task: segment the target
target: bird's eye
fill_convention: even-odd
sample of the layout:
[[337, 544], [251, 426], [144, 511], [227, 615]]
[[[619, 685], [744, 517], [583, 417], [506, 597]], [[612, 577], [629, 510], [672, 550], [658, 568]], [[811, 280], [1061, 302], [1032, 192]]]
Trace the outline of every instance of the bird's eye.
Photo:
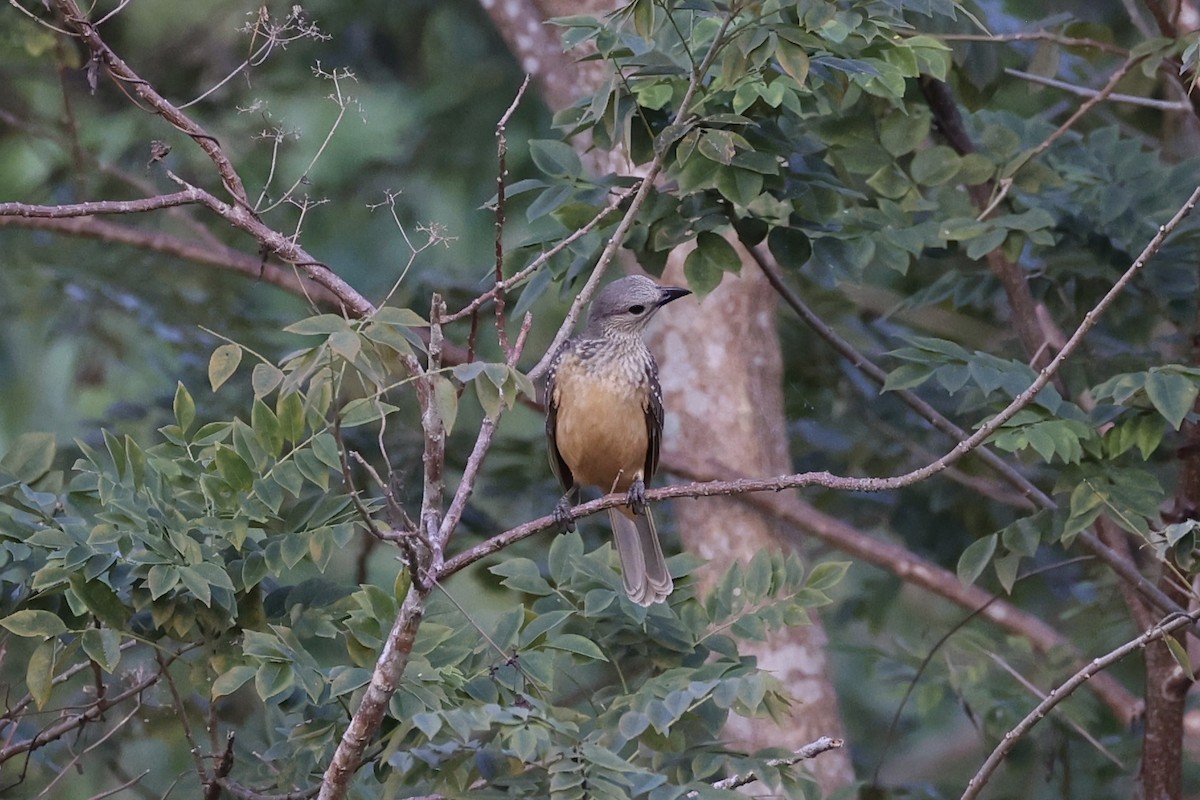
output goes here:
[[639, 315], [644, 312], [645, 308], [644, 305], [638, 304], [630, 307], [628, 312], [635, 315]]

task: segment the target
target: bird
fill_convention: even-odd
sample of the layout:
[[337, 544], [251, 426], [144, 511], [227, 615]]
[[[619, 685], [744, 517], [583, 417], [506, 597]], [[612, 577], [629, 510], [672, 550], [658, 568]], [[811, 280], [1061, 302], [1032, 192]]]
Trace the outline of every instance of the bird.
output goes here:
[[648, 607], [667, 598], [673, 588], [651, 511], [645, 500], [645, 490], [658, 466], [664, 414], [657, 364], [641, 335], [659, 308], [692, 293], [685, 288], [661, 286], [643, 275], [632, 275], [610, 282], [593, 298], [583, 332], [567, 340], [554, 355], [546, 376], [546, 427], [550, 465], [565, 491], [554, 512], [562, 528], [573, 529], [568, 510], [581, 486], [596, 486], [606, 492], [627, 494], [626, 505], [609, 508], [609, 516], [626, 594], [635, 604]]

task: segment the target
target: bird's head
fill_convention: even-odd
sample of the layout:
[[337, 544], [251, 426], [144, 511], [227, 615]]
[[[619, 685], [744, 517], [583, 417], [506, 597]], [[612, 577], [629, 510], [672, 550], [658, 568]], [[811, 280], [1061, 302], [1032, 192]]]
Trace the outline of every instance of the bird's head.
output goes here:
[[660, 286], [645, 276], [631, 275], [609, 283], [597, 295], [591, 304], [588, 317], [587, 330], [595, 335], [609, 332], [621, 334], [639, 334], [660, 307], [691, 293], [688, 289]]

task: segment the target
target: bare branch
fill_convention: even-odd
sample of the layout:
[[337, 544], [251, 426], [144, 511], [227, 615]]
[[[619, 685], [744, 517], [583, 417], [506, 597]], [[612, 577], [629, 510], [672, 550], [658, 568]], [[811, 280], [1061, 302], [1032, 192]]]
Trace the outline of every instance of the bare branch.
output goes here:
[[[1051, 78], [1010, 68], [1005, 68], [1005, 73], [1031, 82], [1059, 89], [1083, 97], [1093, 98], [1100, 94], [1099, 90], [1094, 90]], [[1136, 105], [1159, 110], [1191, 112], [1192, 108], [1191, 104], [1181, 101], [1166, 101], [1153, 98], [1115, 93], [1110, 93], [1107, 98], [1109, 101]]]
[[487, 291], [483, 293], [461, 309], [445, 318], [444, 323], [457, 321], [473, 313], [499, 292], [506, 291], [524, 281], [538, 269], [545, 265], [551, 258], [564, 250], [572, 243], [583, 237], [611, 215], [621, 203], [633, 193], [636, 189], [629, 189], [622, 191], [614, 192], [608, 204], [590, 220], [534, 259], [530, 264], [512, 276], [497, 282]]
[[1073, 47], [1093, 49], [1126, 57], [1129, 53], [1128, 49], [1106, 42], [1093, 39], [1068, 36], [1048, 31], [1029, 31], [1007, 34], [930, 34], [943, 41], [967, 41], [1000, 43], [1030, 41], [1046, 41], [1056, 43], [1066, 47]]
[[249, 210], [249, 204], [242, 181], [217, 140], [193, 120], [168, 101], [148, 82], [143, 79], [120, 58], [99, 35], [96, 25], [92, 23], [74, 0], [54, 0], [54, 5], [99, 62], [103, 64], [117, 83], [130, 86], [138, 97], [173, 126], [193, 139], [214, 163], [225, 187], [236, 203]]
[[[57, 722], [38, 732], [35, 736], [0, 749], [0, 765], [14, 756], [37, 749], [101, 717], [106, 710], [138, 695], [161, 679], [163, 671], [159, 670], [143, 678], [124, 691], [89, 704], [85, 709], [77, 713], [65, 716]], [[199, 645], [188, 645], [170, 655], [165, 662], [168, 666], [177, 658]]]
[[1055, 707], [1091, 678], [1129, 655], [1142, 649], [1148, 644], [1195, 624], [1200, 618], [1200, 610], [1189, 614], [1173, 616], [1129, 642], [1101, 657], [1095, 659], [1054, 690], [1011, 730], [1002, 737], [999, 743], [969, 783], [960, 800], [971, 800], [978, 796], [1004, 758], [1029, 731]]
[[[1146, 55], [1129, 57], [1116, 69], [1102, 88], [1086, 100], [1053, 132], [1034, 148], [1025, 152], [1006, 169], [1006, 177], [1011, 177], [1026, 164], [1038, 158], [1094, 107], [1111, 96], [1119, 82], [1138, 64], [1145, 60]], [[1006, 194], [1011, 184], [1006, 184], [1001, 191], [1001, 198]]]
[[151, 231], [89, 217], [78, 217], [65, 219], [0, 216], [0, 228], [10, 227], [44, 231], [126, 245], [186, 260], [194, 263], [232, 271], [273, 286], [325, 307], [339, 307], [343, 303], [324, 286], [306, 281], [292, 266], [282, 267], [277, 263], [264, 263], [261, 257], [245, 254], [222, 244], [190, 242], [168, 233]]
[[11, 216], [34, 218], [63, 218], [91, 216], [101, 214], [124, 214], [139, 213], [182, 205], [197, 204], [200, 200], [200, 190], [190, 188], [179, 192], [134, 200], [93, 201], [73, 204], [53, 205], [38, 205], [15, 202], [0, 203], [0, 217]]
[[[210, 786], [210, 779], [204, 764], [200, 749], [193, 735], [188, 717], [187, 710], [170, 673], [169, 666], [161, 652], [156, 652], [155, 657], [169, 690], [175, 710], [186, 740], [189, 746], [189, 750], [197, 776], [199, 784], [206, 787]], [[206, 790], [206, 798], [209, 796]]]
[[508, 148], [506, 133], [506, 127], [510, 118], [514, 114], [530, 83], [530, 76], [527, 74], [510, 106], [496, 125], [498, 173], [497, 178], [497, 199], [495, 213], [495, 255], [494, 278], [495, 316], [498, 340], [502, 351], [509, 356], [510, 350], [504, 315], [505, 297], [502, 286], [503, 280], [503, 260], [504, 252], [503, 237], [506, 209], [505, 196], [507, 173], [506, 159]]
[[[791, 756], [767, 760], [768, 765], [773, 767], [792, 766], [804, 760], [809, 760], [829, 751], [843, 747], [845, 742], [841, 739], [824, 736], [809, 744], [795, 750]], [[752, 772], [742, 775], [733, 775], [713, 783], [713, 788], [721, 790], [733, 790], [760, 780], [758, 776]], [[691, 798], [700, 796], [698, 791], [691, 791], [685, 797]]]

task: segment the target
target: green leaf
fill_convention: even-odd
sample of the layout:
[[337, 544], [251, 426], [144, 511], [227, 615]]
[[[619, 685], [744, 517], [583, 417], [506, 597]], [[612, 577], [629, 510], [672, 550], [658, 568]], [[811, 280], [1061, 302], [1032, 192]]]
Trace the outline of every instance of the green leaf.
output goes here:
[[626, 711], [620, 718], [618, 722], [618, 731], [626, 740], [633, 741], [643, 733], [649, 727], [650, 722], [647, 716], [643, 713], [635, 711]]
[[798, 269], [806, 264], [812, 256], [812, 241], [802, 231], [795, 228], [772, 228], [767, 236], [767, 247], [780, 265], [786, 269]]
[[749, 170], [730, 167], [719, 171], [717, 177], [717, 185], [718, 191], [729, 200], [739, 206], [744, 207], [749, 206], [762, 192], [764, 181], [762, 174]]
[[284, 437], [279, 419], [260, 399], [255, 399], [251, 413], [251, 425], [259, 441], [272, 457], [278, 457], [282, 450]]
[[[407, 327], [428, 327], [430, 323], [412, 309], [386, 305], [381, 307], [370, 317], [373, 321], [388, 325]], [[509, 196], [513, 193], [510, 187]]]
[[358, 398], [348, 403], [341, 411], [341, 427], [350, 428], [377, 421], [396, 411], [397, 407], [374, 398]]
[[243, 355], [241, 347], [235, 344], [224, 344], [217, 348], [210, 358], [208, 369], [208, 375], [211, 387], [214, 392], [218, 390], [234, 373], [239, 365]]
[[705, 130], [699, 142], [698, 147], [699, 152], [711, 161], [727, 166], [731, 165], [736, 152], [734, 135], [729, 131], [714, 129]]
[[998, 538], [994, 533], [975, 541], [962, 553], [957, 566], [957, 574], [961, 582], [965, 585], [971, 585], [982, 573], [995, 553]]
[[719, 234], [706, 230], [698, 235], [696, 241], [697, 246], [686, 258], [684, 268], [689, 287], [699, 296], [703, 296], [719, 285], [723, 271], [737, 272], [741, 266], [740, 258], [732, 245]]
[[152, 566], [147, 575], [146, 584], [151, 594], [151, 599], [157, 600], [177, 585], [179, 578], [177, 570], [174, 566], [163, 564], [157, 564]]
[[953, 179], [959, 170], [960, 158], [952, 149], [944, 145], [937, 145], [918, 152], [914, 157], [910, 168], [910, 172], [914, 180], [925, 186], [937, 186], [948, 182]]
[[211, 607], [211, 584], [201, 573], [192, 567], [178, 567], [178, 575], [185, 588], [202, 603], [207, 607]]
[[83, 574], [78, 572], [70, 575], [70, 585], [75, 594], [83, 601], [89, 612], [95, 616], [105, 625], [114, 629], [122, 629], [126, 620], [126, 607], [112, 589], [100, 579], [86, 580]]
[[1190, 658], [1187, 651], [1179, 641], [1173, 636], [1166, 636], [1163, 640], [1166, 644], [1172, 655], [1183, 672], [1184, 675], [1194, 675], [1190, 662]]
[[1005, 591], [1011, 594], [1017, 575], [1022, 557], [1019, 553], [1008, 553], [995, 559], [992, 563], [998, 580]]
[[452, 432], [458, 409], [458, 399], [456, 389], [451, 381], [440, 375], [433, 375], [434, 399], [447, 436]]
[[50, 612], [42, 610], [23, 610], [14, 613], [0, 620], [0, 625], [20, 637], [39, 638], [52, 637], [67, 632], [68, 628], [58, 616]]
[[1196, 382], [1181, 374], [1168, 370], [1152, 369], [1146, 377], [1145, 388], [1146, 394], [1155, 408], [1172, 426], [1175, 430], [1179, 429], [1185, 417], [1194, 406], [1200, 387]]
[[565, 633], [549, 637], [546, 642], [547, 647], [573, 653], [596, 661], [607, 661], [608, 659], [594, 642], [578, 634]]
[[913, 151], [928, 137], [931, 123], [931, 115], [926, 112], [911, 112], [906, 114], [896, 113], [886, 115], [880, 124], [880, 144], [892, 155], [898, 157]]
[[253, 485], [253, 473], [248, 465], [237, 452], [226, 446], [220, 445], [216, 448], [215, 457], [215, 462], [218, 472], [223, 480], [236, 491], [243, 492], [249, 491]]
[[776, 55], [781, 69], [796, 82], [797, 87], [803, 87], [808, 76], [810, 65], [808, 53], [801, 47], [781, 37], [777, 42]]
[[281, 426], [281, 432], [287, 440], [294, 443], [302, 439], [305, 431], [304, 408], [304, 402], [302, 396], [297, 392], [292, 392], [278, 398], [276, 405], [276, 414]]
[[330, 349], [347, 361], [352, 362], [357, 358], [361, 351], [362, 343], [358, 334], [350, 329], [334, 332], [329, 338]]
[[881, 390], [886, 391], [897, 391], [911, 388], [924, 383], [934, 374], [935, 368], [931, 365], [915, 363], [908, 363], [901, 366], [889, 373]]
[[477, 380], [473, 382], [480, 405], [491, 422], [497, 421], [502, 410], [502, 400], [500, 390], [491, 380]]
[[47, 473], [52, 465], [56, 450], [56, 441], [53, 433], [29, 432], [19, 435], [0, 461], [0, 466], [16, 480], [26, 484], [31, 484]]
[[109, 628], [89, 628], [83, 632], [81, 637], [83, 650], [104, 672], [112, 674], [120, 661], [121, 655], [119, 633]]
[[231, 668], [214, 680], [211, 689], [211, 697], [214, 699], [232, 694], [239, 689], [249, 681], [254, 678], [257, 671], [256, 667], [248, 665], [239, 665]]
[[805, 584], [805, 588], [820, 591], [828, 590], [840, 582], [850, 567], [850, 561], [831, 561], [818, 564], [811, 571]]
[[312, 443], [312, 452], [320, 462], [331, 469], [341, 471], [341, 458], [337, 442], [334, 436], [326, 431], [314, 436]]
[[54, 662], [57, 645], [57, 641], [52, 638], [39, 644], [31, 655], [26, 670], [26, 684], [30, 694], [39, 710], [43, 709], [48, 702], [53, 685], [55, 666]]
[[260, 399], [270, 393], [280, 384], [284, 377], [282, 370], [272, 364], [263, 362], [256, 365], [252, 372], [252, 386], [255, 398]]
[[255, 688], [261, 700], [268, 702], [273, 701], [290, 692], [295, 683], [295, 675], [291, 664], [286, 663], [270, 662], [260, 666], [255, 675]]
[[182, 382], [178, 382], [173, 402], [173, 412], [181, 434], [186, 434], [195, 419], [195, 404], [192, 397]]
[[579, 157], [571, 146], [559, 140], [542, 139], [529, 141], [530, 155], [535, 165], [545, 174], [556, 177], [571, 178], [578, 178], [582, 173], [582, 166]]
[[349, 331], [350, 325], [348, 321], [339, 315], [331, 314], [321, 314], [297, 322], [284, 328], [286, 332], [302, 335], [329, 335], [341, 331]]

